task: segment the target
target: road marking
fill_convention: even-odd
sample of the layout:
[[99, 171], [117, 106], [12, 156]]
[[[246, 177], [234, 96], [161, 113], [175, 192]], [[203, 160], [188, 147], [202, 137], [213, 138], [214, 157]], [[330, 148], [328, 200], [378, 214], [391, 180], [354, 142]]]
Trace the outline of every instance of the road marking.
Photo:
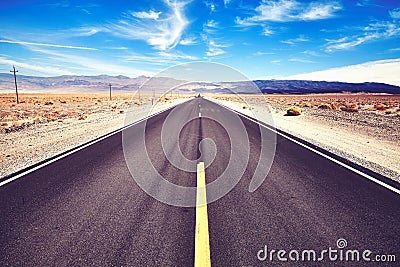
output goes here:
[[0, 187], [11, 182], [20, 178], [32, 172], [48, 165], [58, 160], [68, 156], [76, 152], [96, 143], [101, 141], [130, 127], [140, 123], [146, 120], [175, 107], [186, 102], [190, 101], [190, 98], [182, 103], [173, 106], [157, 112], [139, 120], [131, 123], [131, 124], [124, 126], [105, 135], [101, 136], [68, 151], [64, 152], [49, 159], [45, 159], [43, 163], [38, 163], [38, 165], [28, 169], [16, 175], [12, 176], [6, 180], [0, 182]]
[[251, 121], [256, 123], [261, 126], [268, 129], [305, 148], [319, 155], [324, 157], [329, 160], [346, 168], [349, 170], [354, 172], [365, 178], [370, 180], [381, 186], [385, 187], [387, 189], [391, 190], [391, 191], [400, 195], [400, 190], [392, 186], [387, 184], [380, 180], [353, 167], [348, 165], [347, 164], [328, 155], [324, 154], [324, 153], [309, 146], [283, 133], [277, 131], [274, 127], [263, 124], [247, 115], [241, 113], [224, 105], [214, 101], [210, 99], [206, 99], [224, 108], [234, 112], [239, 115]]
[[197, 184], [196, 207], [196, 217], [195, 240], [195, 250], [194, 267], [204, 267], [211, 266], [210, 255], [209, 239], [208, 220], [207, 210], [206, 193], [206, 188], [205, 175], [204, 162], [199, 162], [197, 165]]

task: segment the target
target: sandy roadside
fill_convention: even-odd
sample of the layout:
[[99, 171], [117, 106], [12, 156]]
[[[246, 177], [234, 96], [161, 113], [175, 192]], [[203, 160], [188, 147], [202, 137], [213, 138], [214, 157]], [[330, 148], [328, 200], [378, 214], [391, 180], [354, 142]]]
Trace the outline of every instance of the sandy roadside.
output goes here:
[[[278, 105], [274, 104], [269, 106], [275, 127], [325, 149], [333, 153], [394, 180], [400, 183], [400, 135], [399, 131], [400, 119], [398, 116], [384, 116], [373, 113], [351, 112], [343, 112], [332, 110], [324, 110], [313, 108], [304, 108], [303, 113], [299, 116], [285, 116], [288, 105]], [[266, 107], [266, 103], [262, 104], [258, 101], [248, 101], [249, 108], [242, 108], [247, 105], [237, 101], [229, 101], [219, 99], [218, 102], [249, 116], [260, 118], [262, 117], [256, 115], [267, 111]]]
[[[41, 123], [34, 123], [20, 129], [9, 131], [0, 131], [0, 177], [4, 177], [29, 166], [61, 153], [118, 129], [122, 127], [128, 122], [127, 118], [127, 111], [129, 111], [129, 123], [139, 120], [149, 115], [183, 102], [187, 100], [183, 98], [159, 102], [153, 107], [150, 101], [136, 105], [132, 105], [129, 110], [125, 98], [112, 104], [120, 108], [115, 109], [106, 107], [102, 109], [88, 111], [88, 107], [83, 108], [86, 112], [82, 120], [82, 115], [75, 117], [65, 117], [61, 120], [48, 121]], [[80, 109], [84, 105], [80, 102]]]

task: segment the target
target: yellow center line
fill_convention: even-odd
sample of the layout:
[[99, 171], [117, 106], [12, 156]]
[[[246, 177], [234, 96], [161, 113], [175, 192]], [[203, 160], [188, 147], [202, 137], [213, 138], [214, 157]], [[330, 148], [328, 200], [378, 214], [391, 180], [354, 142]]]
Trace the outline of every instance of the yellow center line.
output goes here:
[[206, 193], [206, 188], [205, 175], [204, 162], [199, 162], [197, 165], [197, 185], [196, 208], [196, 218], [195, 241], [195, 252], [194, 267], [204, 267], [211, 266], [210, 255], [209, 237], [208, 222], [207, 208]]

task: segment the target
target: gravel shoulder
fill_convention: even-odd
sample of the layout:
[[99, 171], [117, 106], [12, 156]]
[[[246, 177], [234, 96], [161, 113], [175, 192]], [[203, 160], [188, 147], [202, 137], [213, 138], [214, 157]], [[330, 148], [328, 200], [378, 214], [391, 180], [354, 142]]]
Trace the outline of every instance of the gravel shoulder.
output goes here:
[[[100, 110], [90, 111], [85, 106], [85, 115], [83, 120], [82, 117], [65, 117], [61, 120], [47, 121], [39, 123], [31, 123], [12, 128], [3, 129], [0, 133], [0, 177], [4, 177], [25, 168], [61, 153], [99, 137], [107, 134], [122, 127], [127, 123], [126, 119], [128, 114], [129, 123], [139, 120], [151, 114], [180, 103], [187, 99], [172, 99], [167, 101], [163, 101], [152, 107], [151, 102], [143, 103], [139, 105], [131, 105], [128, 109], [128, 105], [121, 106], [119, 109], [105, 108]], [[126, 103], [124, 99], [121, 103]]]
[[[400, 117], [396, 116], [386, 116], [376, 113], [363, 111], [357, 112], [347, 112], [314, 108], [303, 108], [303, 113], [299, 116], [285, 116], [288, 105], [282, 104], [270, 104], [269, 107], [275, 127], [309, 142], [359, 165], [385, 176], [395, 181], [400, 182], [400, 134], [399, 129], [400, 121]], [[260, 105], [260, 101], [247, 101], [248, 108], [243, 102], [224, 100], [217, 100], [222, 104], [250, 116], [260, 118], [257, 114], [268, 112], [266, 103]]]

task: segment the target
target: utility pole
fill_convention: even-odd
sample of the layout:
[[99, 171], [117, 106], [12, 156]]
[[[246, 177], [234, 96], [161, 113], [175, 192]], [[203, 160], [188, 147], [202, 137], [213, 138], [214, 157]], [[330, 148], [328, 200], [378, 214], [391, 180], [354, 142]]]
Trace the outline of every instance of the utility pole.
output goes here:
[[109, 83], [109, 89], [110, 89], [109, 93], [110, 101], [112, 101], [112, 97], [111, 93], [112, 87], [111, 83]]
[[17, 72], [19, 71], [15, 69], [15, 66], [13, 66], [13, 70], [9, 71], [12, 72], [13, 72], [14, 76], [15, 86], [16, 92], [16, 96], [17, 104], [19, 104], [18, 89], [17, 85], [16, 72]]

